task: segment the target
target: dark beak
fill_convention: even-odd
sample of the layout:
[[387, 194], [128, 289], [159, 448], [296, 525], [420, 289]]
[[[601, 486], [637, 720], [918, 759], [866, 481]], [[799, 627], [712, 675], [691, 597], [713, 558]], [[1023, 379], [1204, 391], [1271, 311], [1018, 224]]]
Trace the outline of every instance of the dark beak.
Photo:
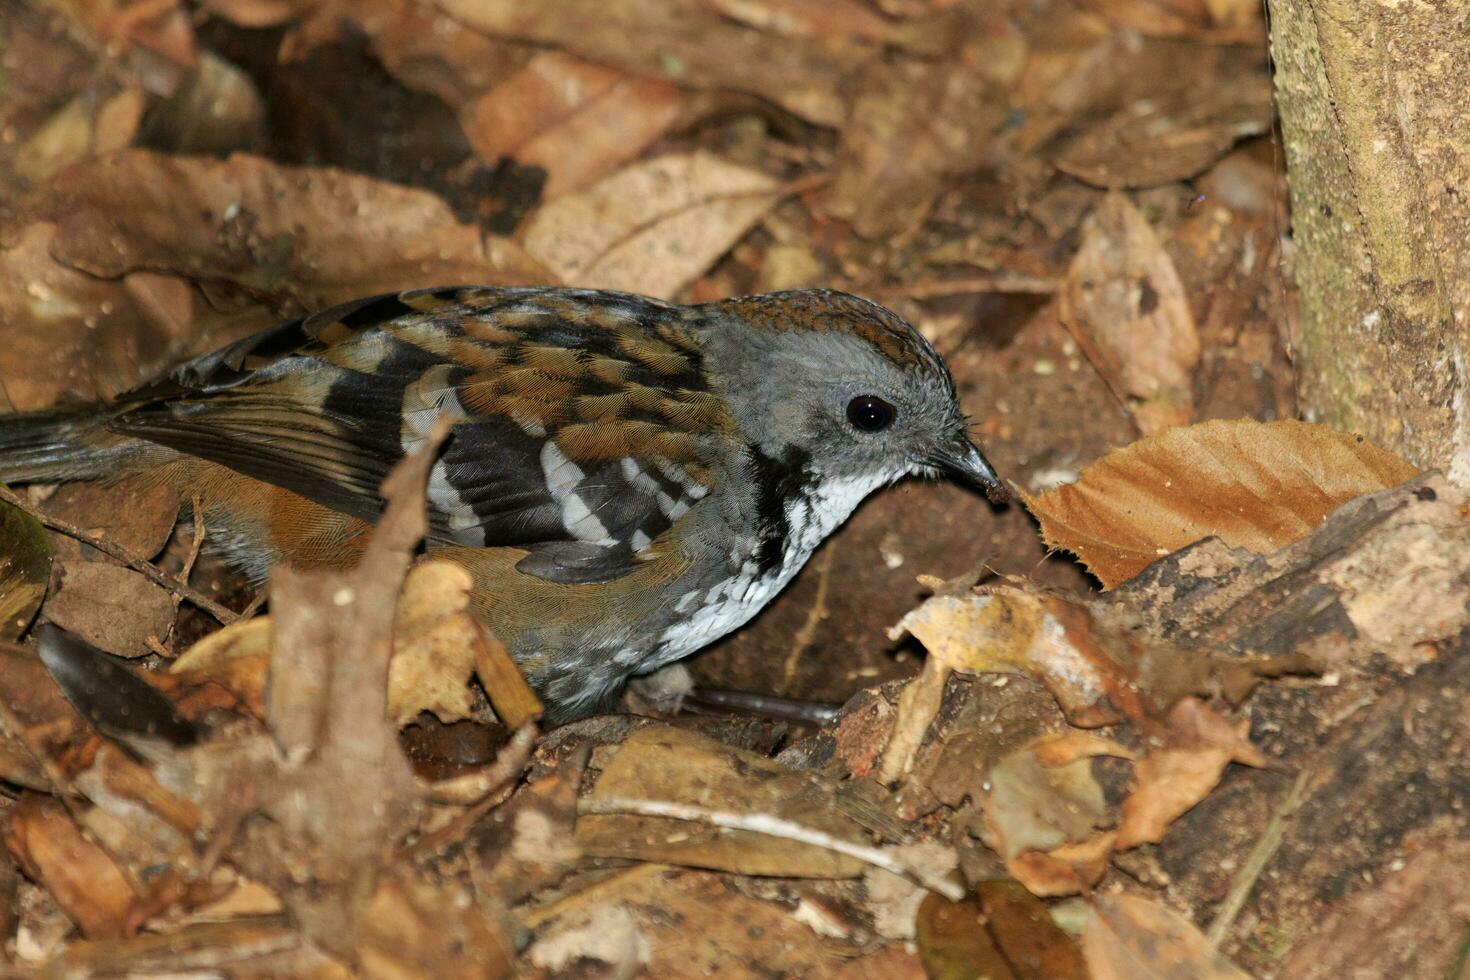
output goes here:
[[1004, 503], [1010, 499], [1010, 494], [997, 475], [994, 469], [981, 452], [966, 436], [960, 435], [954, 441], [931, 452], [927, 462], [952, 477], [979, 487], [993, 503]]

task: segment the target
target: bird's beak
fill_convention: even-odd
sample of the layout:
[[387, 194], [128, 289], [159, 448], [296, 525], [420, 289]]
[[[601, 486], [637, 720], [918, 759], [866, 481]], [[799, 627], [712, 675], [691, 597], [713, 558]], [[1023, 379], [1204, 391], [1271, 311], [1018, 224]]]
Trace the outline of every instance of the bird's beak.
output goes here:
[[1010, 500], [1010, 494], [980, 450], [965, 435], [960, 435], [953, 441], [932, 451], [927, 462], [950, 476], [981, 488], [993, 503], [1002, 503]]

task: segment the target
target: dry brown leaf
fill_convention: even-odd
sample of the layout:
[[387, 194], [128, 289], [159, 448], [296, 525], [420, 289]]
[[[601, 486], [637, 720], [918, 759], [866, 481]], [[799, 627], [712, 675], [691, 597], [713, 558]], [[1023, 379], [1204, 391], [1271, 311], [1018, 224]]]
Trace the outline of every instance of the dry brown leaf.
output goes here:
[[478, 821], [471, 832], [466, 853], [472, 881], [501, 895], [505, 901], [515, 905], [540, 889], [563, 878], [583, 856], [574, 836], [581, 771], [567, 765], [548, 778], [534, 781], [516, 793], [514, 797]]
[[881, 950], [847, 962], [832, 976], [832, 980], [926, 980], [929, 976], [917, 954], [908, 950], [902, 943], [889, 946]]
[[[833, 787], [813, 774], [796, 772], [758, 754], [737, 749], [690, 731], [653, 725], [635, 732], [616, 750], [590, 794], [595, 799], [613, 797], [667, 801], [711, 809], [773, 815], [850, 841], [862, 841], [862, 826], [833, 805]], [[746, 874], [791, 877], [852, 877], [865, 867], [854, 858], [793, 840], [660, 817], [587, 814], [577, 820], [576, 840], [586, 854], [714, 868]]]
[[1234, 725], [1198, 698], [1184, 698], [1170, 712], [1164, 746], [1152, 751], [1135, 766], [1132, 791], [1122, 804], [1123, 818], [1116, 843], [1118, 850], [1161, 841], [1173, 821], [1204, 799], [1218, 782], [1226, 766], [1233, 761], [1260, 768], [1268, 763], [1264, 755], [1248, 741], [1249, 720], [1243, 719]]
[[201, 6], [210, 13], [242, 27], [253, 28], [263, 28], [274, 27], [288, 22], [309, 12], [317, 0], [202, 0]]
[[139, 309], [122, 283], [93, 277], [58, 262], [51, 253], [57, 242], [57, 226], [44, 221], [21, 227], [12, 240], [0, 245], [0, 312], [6, 325], [6, 343], [0, 347], [0, 406], [20, 411], [50, 407], [64, 392], [80, 397], [104, 398], [131, 387], [162, 370], [182, 353], [178, 338], [157, 329]]
[[921, 223], [948, 175], [975, 169], [994, 131], [1006, 121], [1008, 106], [989, 70], [1008, 53], [1000, 41], [995, 51], [988, 48], [973, 58], [935, 62], [904, 61], [895, 66], [875, 66], [864, 74], [865, 89], [856, 100], [851, 120], [842, 130], [842, 145], [835, 178], [824, 205], [833, 214], [850, 220], [859, 234], [875, 239], [911, 231]]
[[1086, 980], [1087, 974], [1078, 944], [1053, 921], [1045, 904], [1016, 881], [997, 880], [978, 883], [975, 895], [960, 903], [950, 903], [936, 895], [928, 896], [920, 910], [916, 941], [930, 977], [952, 980], [1012, 977], [1018, 980]]
[[16, 154], [14, 165], [17, 173], [34, 183], [44, 182], [66, 167], [88, 158], [122, 148], [131, 142], [143, 117], [146, 99], [141, 89], [124, 89], [105, 99], [97, 91], [87, 91], [75, 97], [58, 110], [21, 145]]
[[58, 589], [43, 606], [46, 619], [103, 650], [123, 657], [139, 657], [150, 653], [149, 638], [161, 644], [169, 636], [175, 611], [172, 598], [167, 591], [143, 575], [130, 569], [106, 563], [73, 560], [57, 562]]
[[1141, 431], [1147, 434], [1187, 422], [1192, 410], [1192, 378], [1200, 357], [1199, 337], [1179, 275], [1147, 220], [1121, 192], [1108, 195], [1084, 225], [1082, 245], [1072, 263], [1060, 298], [1059, 317], [1119, 399], [1129, 406]]
[[757, 221], [776, 201], [780, 186], [770, 177], [702, 152], [675, 154], [639, 162], [577, 194], [564, 197], [539, 209], [525, 230], [525, 249], [555, 271], [563, 281], [585, 287], [615, 289], [668, 298], [704, 271]]
[[1243, 139], [1269, 132], [1272, 116], [1269, 78], [1262, 72], [1246, 71], [1224, 83], [1197, 88], [1193, 100], [1136, 100], [1086, 128], [1059, 150], [1054, 160], [1057, 168], [1091, 184], [1112, 189], [1153, 187], [1199, 176]]
[[404, 980], [436, 980], [449, 976], [471, 980], [497, 980], [511, 975], [515, 949], [505, 923], [488, 914], [474, 894], [455, 882], [401, 874], [381, 882], [366, 910], [363, 940], [359, 955], [365, 976], [400, 978]]
[[1116, 894], [1095, 897], [1089, 907], [1082, 937], [1084, 955], [1093, 980], [1247, 980], [1247, 976], [1213, 948], [1206, 937], [1187, 919], [1159, 903], [1136, 895]]
[[[445, 560], [428, 560], [415, 566], [404, 583], [394, 624], [394, 650], [389, 677], [389, 712], [394, 725], [405, 725], [423, 711], [432, 712], [445, 724], [472, 716], [473, 696], [467, 682], [478, 672], [504, 724], [515, 730], [540, 713], [540, 705], [501, 645], [488, 634], [470, 610], [471, 575], [461, 566]], [[497, 658], [506, 662], [481, 670], [482, 664]]]
[[461, 116], [465, 133], [476, 153], [490, 164], [510, 157], [523, 166], [540, 168], [547, 175], [540, 196], [547, 202], [588, 184], [637, 156], [675, 121], [687, 99], [670, 85], [617, 72], [555, 51], [539, 52], [524, 69], [465, 108]]
[[844, 122], [846, 108], [839, 88], [878, 48], [840, 36], [790, 37], [751, 30], [727, 20], [719, 11], [662, 0], [562, 0], [555, 4], [529, 4], [516, 0], [436, 0], [437, 6], [458, 21], [490, 35], [516, 38], [571, 52], [592, 61], [684, 86], [742, 91], [761, 96], [813, 122], [836, 127]]
[[950, 903], [941, 896], [931, 894], [925, 898], [918, 911], [915, 938], [927, 976], [947, 980], [1021, 980], [986, 927], [986, 916], [977, 898], [971, 897], [962, 902]]
[[1085, 842], [1110, 819], [1101, 787], [1093, 777], [1089, 758], [1083, 757], [1059, 766], [1044, 766], [1033, 749], [1028, 747], [1010, 754], [994, 766], [986, 776], [983, 803], [986, 826], [992, 837], [989, 843], [1008, 862], [1026, 851], [1052, 851], [1064, 845]]
[[[151, 559], [162, 551], [175, 527], [180, 507], [179, 496], [173, 487], [157, 483], [146, 476], [129, 477], [104, 485], [92, 482], [66, 484], [60, 487], [39, 506], [45, 514], [71, 523], [87, 531], [100, 534], [107, 540], [142, 558]], [[58, 558], [94, 560], [100, 556], [96, 550], [73, 539], [57, 535], [56, 551]]]
[[73, 822], [65, 807], [57, 799], [29, 793], [9, 811], [5, 843], [33, 880], [41, 883], [87, 938], [104, 938], [131, 935], [140, 926], [141, 900], [115, 862], [102, 848], [85, 837]]
[[1269, 554], [1311, 532], [1327, 514], [1354, 497], [1401, 483], [1418, 473], [1410, 464], [1362, 439], [1318, 425], [1295, 422], [1212, 421], [1168, 431], [1113, 452], [1084, 471], [1078, 482], [1024, 500], [1040, 523], [1047, 545], [1075, 553], [1108, 589], [1133, 576], [1156, 559], [1206, 537], [1217, 536], [1229, 546]]
[[1044, 683], [1072, 719], [1085, 718], [1100, 711], [1110, 714], [1101, 704], [1108, 695], [1117, 668], [1080, 647], [1068, 630], [1072, 616], [1065, 615], [1071, 604], [1065, 600], [1036, 590], [1004, 586], [969, 595], [936, 595], [905, 616], [889, 633], [895, 640], [907, 631], [922, 643], [932, 659], [945, 667], [970, 674], [989, 672], [1025, 673]]
[[[642, 865], [596, 882], [543, 908], [522, 914], [538, 924], [535, 943], [524, 954], [534, 964], [550, 968], [571, 966], [582, 956], [622, 966], [630, 972], [606, 971], [609, 976], [636, 976], [631, 968], [642, 963], [645, 976], [671, 980], [698, 980], [714, 976], [742, 977], [753, 976], [828, 977], [855, 951], [849, 943], [814, 931], [784, 900], [767, 901], [743, 893], [720, 874]], [[595, 961], [581, 965], [596, 968]]]
[[1098, 834], [1080, 843], [1063, 845], [1048, 852], [1028, 851], [1006, 863], [1006, 871], [1035, 895], [1042, 897], [1072, 895], [1084, 892], [1096, 884], [1107, 870], [1114, 850], [1115, 832], [1110, 831]]
[[235, 155], [224, 161], [172, 157], [143, 150], [129, 150], [66, 171], [31, 205], [35, 214], [56, 219], [60, 229], [49, 251], [60, 261], [96, 276], [115, 277], [140, 269], [163, 270], [195, 278], [231, 281], [259, 295], [290, 299], [305, 307], [317, 307], [377, 293], [435, 283], [535, 283], [548, 281], [548, 273], [513, 242], [459, 222], [445, 203], [434, 194], [335, 170], [284, 167], [253, 156]]

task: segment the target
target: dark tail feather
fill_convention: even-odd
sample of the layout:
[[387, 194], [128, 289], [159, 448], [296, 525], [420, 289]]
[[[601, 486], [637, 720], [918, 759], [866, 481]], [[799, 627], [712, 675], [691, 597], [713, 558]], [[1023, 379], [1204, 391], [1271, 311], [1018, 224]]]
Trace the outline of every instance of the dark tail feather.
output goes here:
[[15, 484], [97, 478], [106, 475], [115, 456], [115, 452], [109, 452], [106, 425], [107, 416], [94, 405], [74, 408], [56, 409], [0, 417], [0, 482]]

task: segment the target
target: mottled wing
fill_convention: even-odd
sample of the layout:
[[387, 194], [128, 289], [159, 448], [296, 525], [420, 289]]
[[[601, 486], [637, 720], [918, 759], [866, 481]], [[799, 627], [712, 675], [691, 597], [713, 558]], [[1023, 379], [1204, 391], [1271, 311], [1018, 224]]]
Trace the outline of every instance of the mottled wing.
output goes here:
[[392, 465], [445, 413], [459, 420], [430, 479], [433, 536], [442, 542], [526, 548], [523, 571], [556, 581], [587, 582], [614, 579], [657, 552], [660, 535], [708, 490], [708, 434], [730, 424], [707, 385], [696, 350], [680, 329], [681, 309], [622, 294], [579, 291], [487, 288], [420, 291], [362, 301], [297, 320], [185, 364], [167, 378], [125, 399], [134, 406], [117, 417], [114, 428], [213, 461], [357, 517], [375, 521], [382, 506], [376, 489]]

